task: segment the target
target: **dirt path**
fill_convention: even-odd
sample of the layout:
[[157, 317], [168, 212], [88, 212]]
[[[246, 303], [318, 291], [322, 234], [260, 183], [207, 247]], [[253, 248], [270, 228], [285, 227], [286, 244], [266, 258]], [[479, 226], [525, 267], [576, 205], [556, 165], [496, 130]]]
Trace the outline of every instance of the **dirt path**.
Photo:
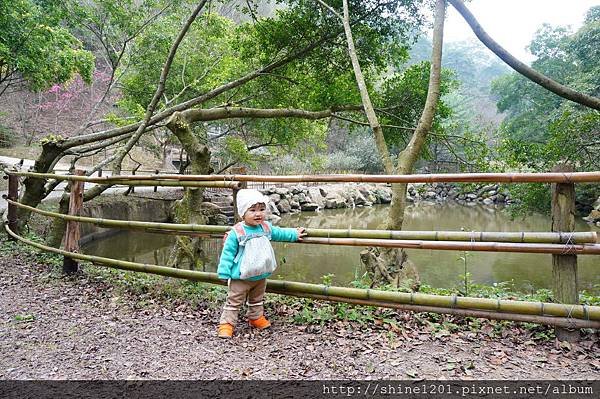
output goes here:
[[255, 333], [240, 323], [235, 338], [228, 342], [215, 337], [217, 313], [205, 305], [192, 309], [190, 304], [153, 303], [141, 306], [133, 295], [121, 296], [105, 282], [85, 277], [70, 280], [48, 277], [48, 267], [29, 264], [24, 259], [0, 259], [0, 379], [370, 379], [374, 378], [397, 379], [481, 378], [492, 379], [597, 379], [600, 371], [600, 348], [597, 335], [589, 334], [577, 345], [560, 345], [556, 342], [535, 343], [522, 329], [506, 329], [503, 338], [490, 338], [487, 324], [477, 332], [460, 332], [436, 337], [430, 331], [408, 328], [396, 333], [375, 325], [368, 327], [346, 322], [335, 322], [320, 326], [298, 326], [285, 321], [285, 314], [270, 314], [275, 326], [269, 331]]

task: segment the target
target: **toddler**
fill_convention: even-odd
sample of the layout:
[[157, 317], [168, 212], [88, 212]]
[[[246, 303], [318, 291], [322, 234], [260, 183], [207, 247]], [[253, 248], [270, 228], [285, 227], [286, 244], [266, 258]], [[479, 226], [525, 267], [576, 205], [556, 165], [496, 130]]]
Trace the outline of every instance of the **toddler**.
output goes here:
[[269, 199], [256, 190], [248, 189], [243, 189], [238, 192], [237, 199], [237, 209], [242, 218], [242, 222], [236, 224], [226, 235], [217, 271], [219, 279], [228, 280], [228, 296], [219, 322], [218, 336], [222, 338], [231, 338], [237, 320], [240, 307], [245, 299], [248, 307], [247, 316], [252, 327], [263, 329], [270, 327], [270, 323], [263, 314], [263, 299], [266, 287], [266, 280], [277, 267], [275, 257], [270, 241], [286, 241], [290, 242], [301, 241], [306, 234], [304, 228], [280, 228], [265, 221], [266, 209]]

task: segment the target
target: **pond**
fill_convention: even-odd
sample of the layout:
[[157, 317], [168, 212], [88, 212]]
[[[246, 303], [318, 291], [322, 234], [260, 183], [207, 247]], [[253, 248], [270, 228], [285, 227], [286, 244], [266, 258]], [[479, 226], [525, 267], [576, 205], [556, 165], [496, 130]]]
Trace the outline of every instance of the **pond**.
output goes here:
[[[522, 218], [511, 219], [510, 215], [501, 210], [482, 206], [463, 206], [451, 203], [437, 204], [422, 202], [412, 206], [406, 211], [405, 230], [458, 230], [462, 228], [466, 231], [550, 231], [550, 217], [535, 214]], [[274, 278], [316, 283], [321, 283], [324, 275], [333, 274], [333, 285], [347, 285], [364, 271], [360, 264], [359, 253], [365, 248], [357, 247], [279, 243], [273, 243], [279, 266]], [[475, 283], [490, 284], [512, 280], [516, 289], [526, 292], [540, 288], [552, 288], [552, 256], [547, 254], [500, 253], [488, 252], [467, 252], [467, 269]], [[144, 263], [165, 265], [174, 240], [174, 236], [125, 231], [104, 239], [90, 242], [82, 248], [85, 253]], [[384, 205], [363, 208], [324, 210], [320, 212], [306, 212], [283, 216], [279, 224], [288, 227], [374, 229], [384, 229], [389, 207]], [[408, 250], [409, 257], [416, 265], [422, 282], [435, 287], [451, 288], [460, 285], [465, 266], [460, 257], [465, 256], [463, 251]], [[600, 256], [584, 255], [578, 257], [579, 288], [589, 290], [598, 291], [600, 287]], [[205, 271], [215, 271], [221, 240], [215, 239], [207, 243], [208, 258]], [[577, 231], [599, 230], [578, 219], [576, 226]]]

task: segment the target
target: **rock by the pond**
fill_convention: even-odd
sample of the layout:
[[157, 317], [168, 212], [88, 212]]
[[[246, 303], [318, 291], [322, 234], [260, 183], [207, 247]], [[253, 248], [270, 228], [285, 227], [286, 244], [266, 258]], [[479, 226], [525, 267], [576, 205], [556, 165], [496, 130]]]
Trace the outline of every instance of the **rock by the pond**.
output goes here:
[[294, 199], [302, 205], [302, 204], [310, 202], [310, 201], [306, 194], [302, 192], [299, 193], [294, 195]]
[[282, 199], [277, 205], [278, 210], [282, 213], [289, 213], [292, 209], [292, 207], [290, 203], [287, 199]]
[[319, 205], [314, 203], [303, 203], [305, 204], [301, 204], [301, 210], [304, 211], [315, 211], [319, 209]]
[[325, 207], [325, 199], [322, 194], [322, 190], [319, 190], [321, 189], [314, 187], [312, 187], [308, 189], [309, 196], [311, 200], [312, 203], [315, 203], [321, 208]]
[[277, 225], [281, 219], [281, 217], [274, 214], [268, 214], [265, 219], [275, 225]]
[[272, 201], [271, 200], [268, 204], [268, 207], [271, 213], [279, 216], [280, 212], [276, 204]]
[[600, 210], [595, 209], [593, 210], [592, 210], [588, 216], [583, 218], [585, 220], [589, 222], [599, 222], [600, 220]]
[[[386, 204], [391, 203], [392, 196], [391, 195], [391, 190], [380, 188], [376, 188], [374, 191], [374, 195], [377, 197], [379, 202], [383, 204]], [[414, 189], [413, 192], [414, 194]]]

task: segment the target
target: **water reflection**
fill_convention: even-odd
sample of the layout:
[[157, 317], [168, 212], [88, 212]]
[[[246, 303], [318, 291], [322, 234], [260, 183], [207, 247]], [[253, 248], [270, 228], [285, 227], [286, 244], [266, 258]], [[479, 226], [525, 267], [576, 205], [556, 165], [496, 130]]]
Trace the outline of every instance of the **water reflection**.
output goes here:
[[[468, 231], [550, 231], [550, 219], [540, 215], [531, 215], [524, 219], [512, 219], [504, 212], [480, 206], [469, 207], [450, 204], [435, 204], [421, 203], [408, 208], [405, 224], [406, 230], [459, 230], [463, 228]], [[275, 278], [321, 283], [322, 276], [330, 273], [335, 275], [334, 284], [346, 285], [358, 275], [364, 272], [360, 265], [359, 252], [364, 248], [334, 246], [273, 243], [279, 264]], [[537, 288], [551, 288], [552, 282], [551, 255], [510, 253], [470, 252], [468, 256], [468, 270], [475, 282], [488, 284], [512, 280], [517, 288], [526, 291]], [[174, 236], [134, 232], [122, 232], [115, 236], [90, 243], [83, 248], [87, 253], [144, 263], [166, 264], [170, 249], [174, 242]], [[387, 206], [376, 206], [371, 208], [328, 210], [316, 213], [304, 213], [284, 216], [280, 222], [281, 226], [302, 226], [312, 228], [380, 229], [385, 227], [388, 211]], [[459, 257], [464, 254], [457, 251], [409, 250], [409, 255], [418, 268], [422, 281], [436, 287], [452, 287], [461, 284], [459, 276], [464, 272], [464, 266]], [[580, 289], [591, 289], [600, 283], [600, 256], [578, 256]], [[206, 243], [205, 251], [209, 257], [206, 266], [206, 271], [215, 271], [220, 243], [219, 239]], [[577, 231], [588, 231], [594, 228], [578, 220]]]

